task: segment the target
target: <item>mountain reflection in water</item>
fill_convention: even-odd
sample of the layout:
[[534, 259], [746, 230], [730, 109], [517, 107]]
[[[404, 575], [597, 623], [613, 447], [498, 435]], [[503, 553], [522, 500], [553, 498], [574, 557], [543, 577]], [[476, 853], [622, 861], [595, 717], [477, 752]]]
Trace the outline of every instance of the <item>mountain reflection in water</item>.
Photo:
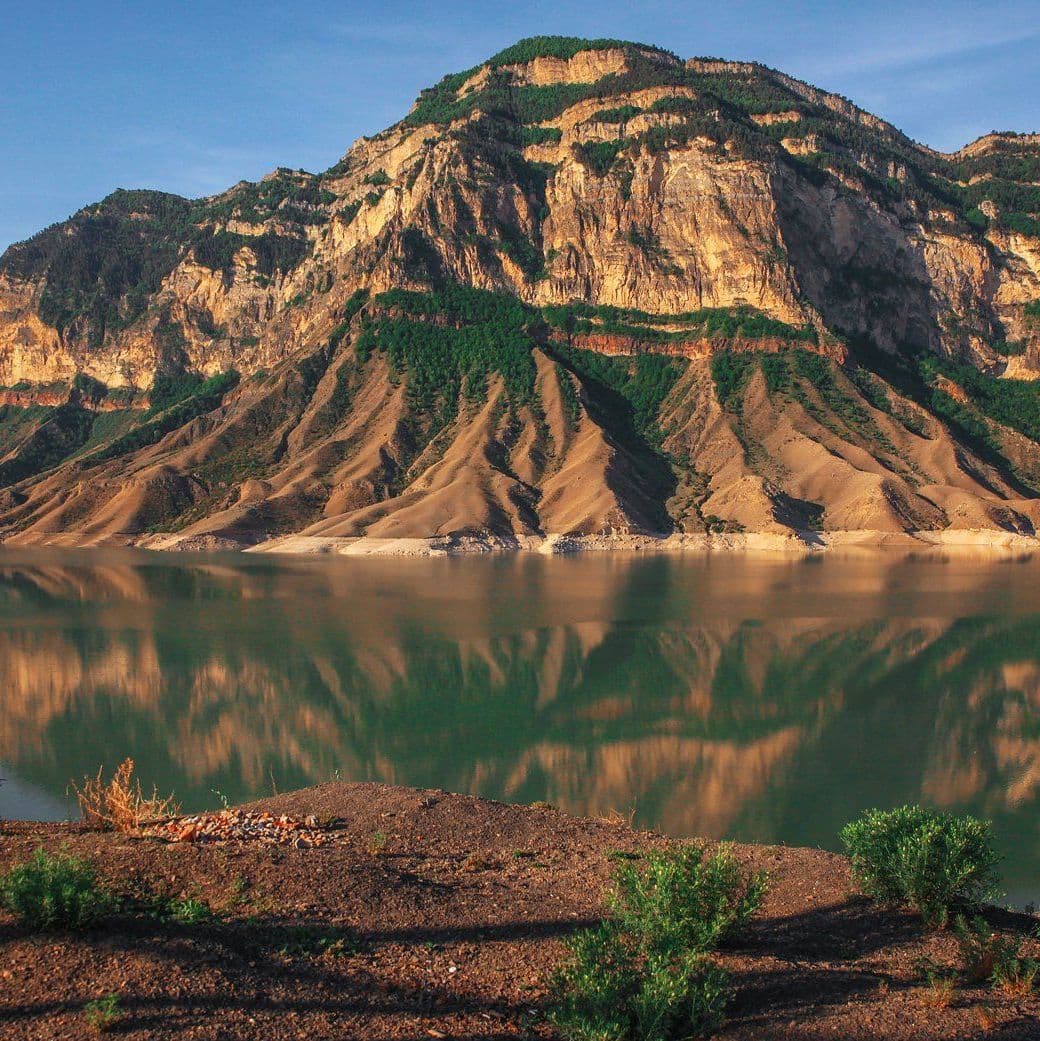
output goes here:
[[133, 755], [146, 785], [175, 791], [187, 808], [213, 805], [216, 791], [235, 801], [337, 777], [446, 788], [518, 802], [545, 800], [580, 814], [635, 809], [637, 822], [671, 833], [836, 847], [839, 827], [863, 808], [913, 800], [992, 817], [1008, 858], [1004, 873], [1011, 895], [1040, 897], [1040, 561], [977, 557], [927, 561], [880, 553], [809, 559], [603, 555], [563, 558], [365, 559], [165, 556], [140, 553], [0, 550], [0, 774], [0, 814], [62, 812], [68, 781]]

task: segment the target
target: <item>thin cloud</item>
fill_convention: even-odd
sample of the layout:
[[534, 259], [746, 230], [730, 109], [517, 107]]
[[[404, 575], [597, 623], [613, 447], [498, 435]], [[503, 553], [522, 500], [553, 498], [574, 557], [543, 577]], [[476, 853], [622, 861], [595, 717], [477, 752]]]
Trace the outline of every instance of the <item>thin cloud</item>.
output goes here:
[[870, 73], [906, 70], [925, 65], [943, 64], [972, 58], [996, 49], [1011, 46], [1025, 46], [1040, 40], [1040, 32], [1023, 33], [1019, 31], [1006, 30], [1001, 32], [991, 32], [988, 37], [975, 37], [967, 44], [948, 35], [946, 40], [934, 40], [900, 44], [889, 42], [863, 50], [833, 54], [821, 61], [817, 52], [804, 56], [807, 64], [811, 64], [817, 75], [853, 77]]

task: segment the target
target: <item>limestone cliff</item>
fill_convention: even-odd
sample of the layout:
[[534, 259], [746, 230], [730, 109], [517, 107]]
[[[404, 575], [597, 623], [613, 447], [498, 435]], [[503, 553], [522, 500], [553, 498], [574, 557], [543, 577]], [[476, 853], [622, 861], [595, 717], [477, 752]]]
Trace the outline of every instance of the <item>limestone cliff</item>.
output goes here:
[[155, 192], [120, 191], [4, 253], [0, 267], [0, 531], [28, 537], [65, 532], [101, 537], [173, 530], [251, 541], [281, 531], [350, 535], [602, 533], [619, 531], [999, 528], [1030, 533], [1040, 514], [1040, 193], [1040, 148], [1034, 135], [991, 134], [951, 156], [930, 151], [851, 103], [756, 64], [680, 58], [658, 49], [614, 41], [533, 38], [425, 91], [402, 122], [353, 146], [336, 166], [319, 175], [285, 169], [197, 202]]

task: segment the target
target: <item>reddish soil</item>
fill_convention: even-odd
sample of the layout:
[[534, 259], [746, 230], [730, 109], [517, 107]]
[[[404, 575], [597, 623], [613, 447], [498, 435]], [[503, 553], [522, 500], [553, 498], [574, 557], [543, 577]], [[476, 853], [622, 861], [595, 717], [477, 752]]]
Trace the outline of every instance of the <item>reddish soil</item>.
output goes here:
[[[619, 853], [637, 853], [668, 840], [618, 823], [573, 818], [550, 809], [509, 806], [467, 797], [377, 785], [335, 783], [256, 803], [271, 812], [338, 820], [330, 843], [307, 850], [240, 842], [202, 846], [86, 831], [79, 827], [9, 822], [0, 826], [0, 871], [24, 859], [38, 846], [68, 849], [91, 860], [115, 889], [131, 897], [193, 896], [207, 901], [222, 914], [213, 921], [184, 926], [127, 914], [84, 934], [28, 935], [14, 919], [0, 916], [0, 1038], [78, 1038], [90, 1036], [82, 1006], [101, 995], [117, 991], [125, 1017], [111, 1033], [124, 1038], [391, 1039], [552, 1037], [541, 1017], [544, 977], [561, 953], [561, 939], [600, 914], [601, 894]], [[813, 850], [736, 846], [741, 861], [771, 874], [771, 892], [750, 930], [718, 956], [732, 973], [737, 995], [721, 1038], [877, 1039], [1040, 1038], [1039, 996], [1016, 997], [982, 986], [961, 988], [950, 1007], [934, 1008], [917, 964], [923, 956], [954, 964], [956, 947], [950, 935], [926, 932], [914, 917], [877, 907], [854, 894], [843, 858]], [[323, 953], [300, 929], [350, 929], [357, 949]], [[1038, 924], [1029, 916], [993, 911], [989, 919], [1002, 928], [1025, 932]]]

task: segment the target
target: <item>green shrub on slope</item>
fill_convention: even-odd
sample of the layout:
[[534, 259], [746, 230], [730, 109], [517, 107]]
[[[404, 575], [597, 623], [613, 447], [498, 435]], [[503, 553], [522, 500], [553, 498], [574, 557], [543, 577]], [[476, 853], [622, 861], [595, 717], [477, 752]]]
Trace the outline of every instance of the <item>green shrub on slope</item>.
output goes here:
[[841, 837], [851, 861], [853, 877], [866, 895], [885, 903], [903, 904], [921, 915], [931, 925], [944, 926], [952, 909], [958, 906], [971, 906], [996, 896], [998, 856], [993, 846], [990, 824], [971, 817], [932, 811], [919, 806], [907, 805], [890, 811], [870, 810], [842, 830]]

